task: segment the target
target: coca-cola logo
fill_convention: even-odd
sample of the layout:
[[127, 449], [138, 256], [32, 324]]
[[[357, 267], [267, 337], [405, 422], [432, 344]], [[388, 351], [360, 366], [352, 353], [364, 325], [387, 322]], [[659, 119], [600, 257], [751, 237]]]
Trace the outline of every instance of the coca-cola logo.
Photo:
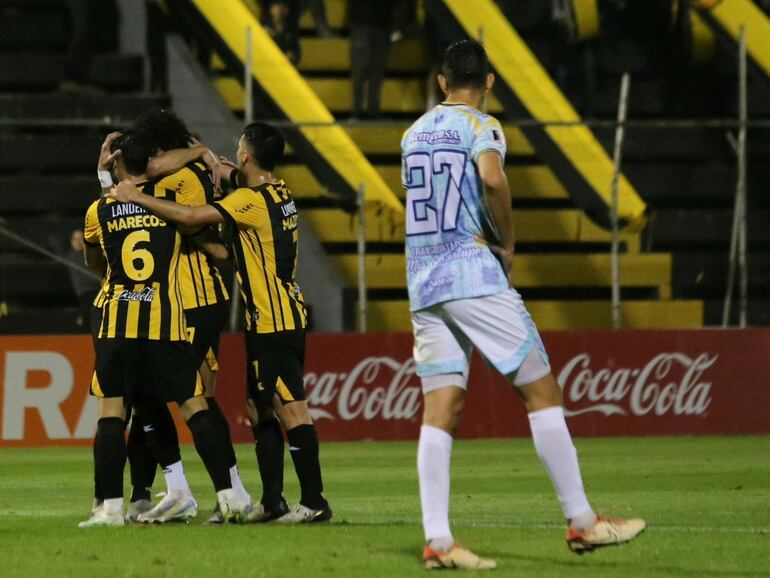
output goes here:
[[415, 377], [415, 365], [412, 357], [402, 363], [390, 357], [366, 357], [348, 372], [307, 373], [304, 377], [306, 398], [313, 420], [338, 418], [347, 421], [360, 418], [368, 421], [376, 419], [395, 420], [412, 420], [417, 414], [421, 405], [421, 389]]
[[557, 378], [563, 389], [567, 416], [575, 416], [591, 412], [599, 412], [605, 415], [624, 415], [643, 416], [649, 414], [660, 416], [667, 414], [679, 415], [703, 415], [711, 402], [712, 383], [705, 380], [704, 373], [715, 364], [719, 356], [702, 353], [695, 357], [677, 352], [657, 354], [642, 367], [633, 368], [627, 367], [592, 369], [590, 355], [585, 353], [574, 356], [565, 364]]

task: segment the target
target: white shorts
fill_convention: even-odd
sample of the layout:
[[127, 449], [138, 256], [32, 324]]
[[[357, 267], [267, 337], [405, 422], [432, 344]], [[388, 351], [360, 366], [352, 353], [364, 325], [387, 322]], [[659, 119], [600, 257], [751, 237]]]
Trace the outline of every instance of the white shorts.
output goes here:
[[427, 392], [453, 385], [466, 388], [471, 356], [474, 346], [490, 364], [516, 386], [526, 385], [542, 378], [551, 373], [547, 353], [534, 323], [516, 290], [510, 289], [494, 295], [443, 302], [418, 311], [413, 311], [411, 315], [414, 333], [414, 356], [418, 374], [422, 380], [423, 391]]

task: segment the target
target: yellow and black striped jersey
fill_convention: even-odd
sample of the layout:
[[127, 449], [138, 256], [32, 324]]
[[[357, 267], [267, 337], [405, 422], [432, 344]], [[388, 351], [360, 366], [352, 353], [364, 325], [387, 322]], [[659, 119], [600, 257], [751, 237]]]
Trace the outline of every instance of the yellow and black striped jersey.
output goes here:
[[[225, 285], [218, 270], [209, 256], [198, 248], [193, 238], [183, 236], [182, 240], [179, 270], [183, 306], [185, 310], [223, 302], [229, 299]], [[157, 181], [158, 187], [175, 191], [177, 203], [193, 206], [205, 205], [214, 201], [214, 187], [209, 177], [206, 167], [201, 163], [190, 163], [179, 171]]]
[[[111, 199], [101, 198], [91, 205], [86, 214], [84, 235], [86, 244], [101, 247], [107, 263], [105, 279], [96, 303], [102, 310], [102, 319], [98, 338], [143, 338], [155, 340], [183, 341], [188, 339], [177, 270], [180, 259], [181, 236], [174, 227], [135, 204], [118, 202]], [[174, 201], [174, 192], [151, 183], [137, 185], [144, 193]]]
[[226, 220], [233, 224], [232, 245], [236, 260], [238, 277], [246, 309], [246, 331], [258, 333], [270, 333], [304, 328], [307, 323], [307, 314], [304, 305], [304, 299], [296, 280], [298, 231], [297, 226], [298, 213], [291, 192], [283, 181], [273, 184], [266, 184], [253, 188], [239, 188], [222, 200], [213, 203]]

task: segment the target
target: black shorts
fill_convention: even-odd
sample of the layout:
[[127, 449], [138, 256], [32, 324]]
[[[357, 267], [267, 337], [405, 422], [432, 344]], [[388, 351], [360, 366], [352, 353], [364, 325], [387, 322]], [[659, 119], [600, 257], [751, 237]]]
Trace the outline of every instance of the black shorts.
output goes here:
[[219, 370], [217, 359], [219, 351], [220, 336], [226, 324], [229, 313], [229, 301], [224, 301], [216, 304], [185, 310], [185, 316], [189, 339], [192, 344], [194, 355], [198, 363], [198, 368], [205, 360], [212, 373]]
[[247, 373], [248, 395], [258, 407], [272, 407], [274, 395], [277, 394], [282, 404], [305, 399], [304, 382], [305, 330], [294, 330], [261, 334], [245, 333], [247, 360]]
[[189, 399], [203, 394], [203, 387], [191, 344], [185, 341], [160, 341], [144, 339], [97, 339], [95, 369], [91, 387], [91, 394], [97, 397], [125, 397], [128, 404], [137, 395], [153, 398], [165, 403], [172, 401], [180, 405]]

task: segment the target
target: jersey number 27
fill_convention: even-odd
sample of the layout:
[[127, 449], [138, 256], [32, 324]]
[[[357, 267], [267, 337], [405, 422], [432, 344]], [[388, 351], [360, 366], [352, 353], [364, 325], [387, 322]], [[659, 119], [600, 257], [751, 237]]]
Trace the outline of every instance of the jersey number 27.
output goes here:
[[[445, 232], [456, 230], [461, 201], [461, 187], [465, 175], [466, 153], [454, 150], [436, 150], [431, 153], [415, 152], [405, 157], [405, 181], [407, 192], [407, 210], [406, 236], [433, 234], [439, 232], [439, 227]], [[432, 177], [448, 171], [447, 187], [443, 197], [440, 224], [438, 214], [440, 209], [436, 205], [441, 199], [434, 199]]]

